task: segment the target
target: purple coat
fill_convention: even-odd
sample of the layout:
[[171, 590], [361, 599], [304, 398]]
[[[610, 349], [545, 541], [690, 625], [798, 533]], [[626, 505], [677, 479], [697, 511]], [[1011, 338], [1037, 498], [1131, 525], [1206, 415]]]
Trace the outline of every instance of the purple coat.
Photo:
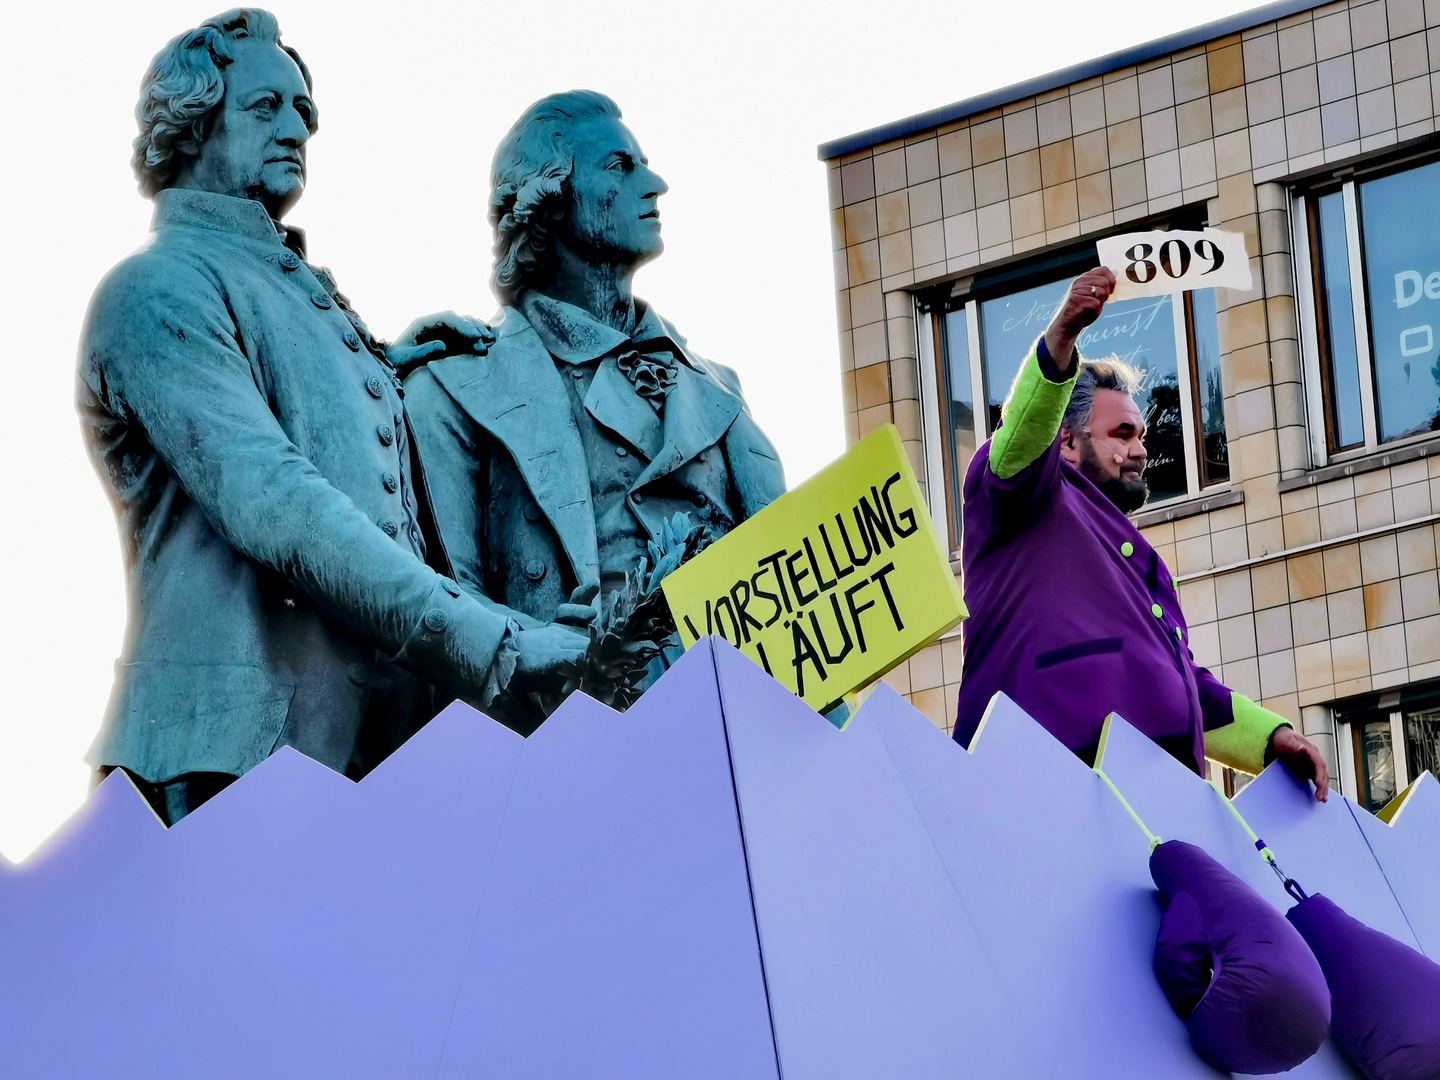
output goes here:
[[1127, 517], [1090, 481], [1061, 457], [1058, 437], [1040, 456], [1009, 479], [1000, 479], [989, 466], [991, 442], [982, 446], [969, 467], [963, 490], [963, 581], [970, 618], [963, 626], [964, 666], [954, 738], [968, 746], [994, 693], [1002, 691], [1073, 751], [1092, 758], [1106, 716], [1113, 710], [1195, 770], [1203, 772], [1205, 731], [1233, 720], [1231, 692], [1194, 660], [1171, 572]]

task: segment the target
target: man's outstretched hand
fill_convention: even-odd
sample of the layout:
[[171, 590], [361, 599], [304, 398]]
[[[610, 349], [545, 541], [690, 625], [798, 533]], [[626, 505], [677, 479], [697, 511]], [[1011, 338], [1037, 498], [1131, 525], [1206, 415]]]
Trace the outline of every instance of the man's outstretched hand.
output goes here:
[[1052, 360], [1061, 374], [1068, 378], [1075, 344], [1081, 332], [1097, 319], [1116, 284], [1115, 274], [1106, 267], [1098, 267], [1081, 275], [1071, 284], [1069, 292], [1052, 319], [1044, 335], [1045, 346]]
[[441, 356], [468, 353], [484, 355], [495, 339], [495, 333], [481, 320], [446, 311], [415, 320], [397, 340], [386, 348], [386, 354], [392, 365], [403, 373], [427, 361]]
[[1289, 726], [1278, 727], [1271, 737], [1271, 748], [1275, 756], [1297, 779], [1314, 781], [1316, 786], [1316, 800], [1323, 802], [1328, 800], [1329, 783], [1328, 768], [1318, 748], [1309, 740]]

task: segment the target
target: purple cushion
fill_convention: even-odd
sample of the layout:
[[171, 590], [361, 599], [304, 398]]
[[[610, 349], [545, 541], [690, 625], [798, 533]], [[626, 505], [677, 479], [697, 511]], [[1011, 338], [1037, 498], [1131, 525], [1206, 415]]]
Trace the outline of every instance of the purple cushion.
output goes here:
[[1178, 840], [1159, 845], [1149, 859], [1152, 877], [1167, 903], [1155, 949], [1155, 973], [1168, 999], [1187, 1025], [1193, 1046], [1204, 1059], [1224, 1071], [1266, 1075], [1292, 1069], [1314, 1054], [1324, 1041], [1330, 1021], [1330, 997], [1322, 970], [1301, 935], [1262, 897], [1199, 848]]
[[1334, 1038], [1371, 1080], [1433, 1080], [1440, 1075], [1440, 966], [1410, 947], [1357, 921], [1324, 896], [1313, 895], [1291, 908], [1287, 916], [1309, 945], [1324, 972], [1332, 994]]

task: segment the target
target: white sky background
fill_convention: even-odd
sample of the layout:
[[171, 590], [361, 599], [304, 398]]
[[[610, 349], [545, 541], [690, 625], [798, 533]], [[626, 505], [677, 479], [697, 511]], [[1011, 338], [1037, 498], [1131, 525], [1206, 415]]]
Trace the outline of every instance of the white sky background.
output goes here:
[[[488, 170], [495, 145], [526, 105], [547, 93], [583, 86], [610, 94], [671, 191], [660, 202], [667, 252], [639, 274], [637, 291], [678, 326], [699, 353], [738, 369], [753, 413], [780, 450], [792, 486], [844, 449], [825, 169], [815, 156], [817, 144], [1244, 10], [1244, 0], [1113, 0], [1105, 4], [891, 0], [672, 2], [310, 2], [271, 0], [286, 41], [311, 67], [322, 126], [309, 145], [309, 191], [287, 220], [307, 229], [312, 261], [329, 266], [372, 330], [393, 338], [416, 316], [448, 308], [489, 318]], [[0, 557], [0, 855], [22, 860], [80, 804], [90, 781], [82, 758], [101, 721], [125, 624], [124, 587], [114, 515], [85, 454], [73, 403], [74, 355], [85, 307], [102, 274], [146, 239], [151, 205], [138, 195], [129, 164], [138, 82], [155, 52], [170, 38], [218, 12], [219, 4], [147, 0], [122, 4], [7, 3], [0, 31], [0, 359], [15, 458]]]

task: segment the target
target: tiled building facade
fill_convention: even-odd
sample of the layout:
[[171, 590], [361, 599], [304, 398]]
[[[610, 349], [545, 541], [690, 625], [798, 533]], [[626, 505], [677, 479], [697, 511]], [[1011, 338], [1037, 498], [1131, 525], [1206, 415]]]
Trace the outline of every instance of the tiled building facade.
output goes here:
[[[1250, 292], [1211, 290], [1132, 314], [1130, 345], [1153, 377], [1142, 404], [1151, 422], [1152, 500], [1136, 517], [1177, 578], [1196, 656], [1228, 685], [1292, 720], [1325, 749], [1345, 791], [1379, 803], [1434, 760], [1440, 717], [1430, 696], [1440, 673], [1440, 353], [1427, 310], [1440, 302], [1440, 0], [1359, 0], [1312, 7], [1286, 2], [823, 147], [828, 170], [847, 432], [852, 442], [886, 421], [896, 423], [959, 567], [958, 484], [1027, 345], [1049, 320], [1042, 302], [1093, 260], [1095, 238], [1145, 229], [1216, 227], [1244, 234], [1254, 277]], [[961, 668], [958, 630], [886, 677], [939, 726], [953, 726]]]

